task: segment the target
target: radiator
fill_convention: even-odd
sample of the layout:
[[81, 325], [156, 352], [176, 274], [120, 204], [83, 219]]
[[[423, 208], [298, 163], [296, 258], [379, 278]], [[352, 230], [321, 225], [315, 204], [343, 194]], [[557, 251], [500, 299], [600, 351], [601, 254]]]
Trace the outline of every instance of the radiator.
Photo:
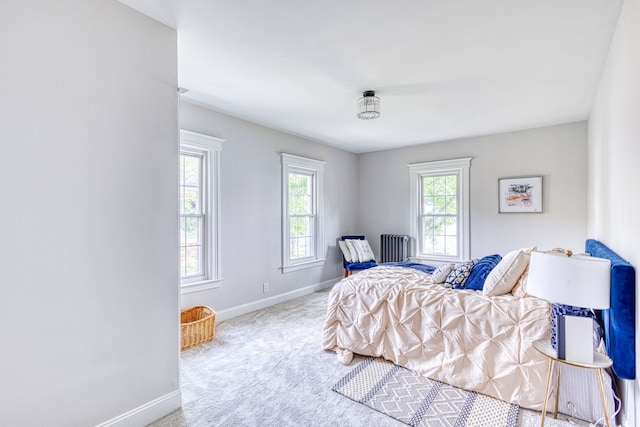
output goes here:
[[409, 253], [408, 254], [409, 239], [409, 235], [385, 234], [381, 234], [381, 263], [390, 262], [401, 262], [408, 261]]

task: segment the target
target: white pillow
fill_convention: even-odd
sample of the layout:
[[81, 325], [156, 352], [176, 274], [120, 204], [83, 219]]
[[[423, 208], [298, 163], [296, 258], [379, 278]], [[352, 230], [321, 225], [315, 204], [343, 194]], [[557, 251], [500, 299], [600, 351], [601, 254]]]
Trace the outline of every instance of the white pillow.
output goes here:
[[529, 263], [531, 251], [535, 250], [535, 248], [524, 248], [512, 251], [505, 255], [499, 263], [490, 272], [485, 281], [483, 288], [483, 294], [487, 296], [495, 296], [507, 294], [512, 290], [527, 267]]
[[349, 239], [345, 241], [349, 250], [350, 250], [352, 261], [350, 262], [359, 262], [359, 256], [355, 245], [358, 240], [354, 239]]
[[363, 255], [362, 259], [361, 257], [361, 262], [374, 261], [375, 261], [375, 256], [369, 243], [367, 240], [361, 240], [360, 243]]
[[526, 290], [528, 278], [529, 265], [527, 267], [511, 291], [512, 295], [516, 298], [523, 298], [526, 294]]
[[371, 261], [375, 259], [375, 257], [368, 241], [366, 240], [353, 240], [353, 245], [356, 250], [359, 262], [366, 262]]
[[342, 251], [344, 257], [347, 262], [353, 262], [353, 259], [350, 251], [345, 241], [341, 240], [338, 241], [339, 246]]
[[432, 279], [433, 283], [444, 283], [448, 275], [454, 267], [454, 264], [441, 264], [433, 271], [432, 275]]

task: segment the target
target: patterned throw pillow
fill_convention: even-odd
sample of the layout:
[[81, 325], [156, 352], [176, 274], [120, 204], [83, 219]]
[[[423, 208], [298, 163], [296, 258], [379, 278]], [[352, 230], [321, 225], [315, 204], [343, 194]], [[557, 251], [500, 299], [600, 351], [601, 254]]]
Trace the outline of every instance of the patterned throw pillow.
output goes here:
[[433, 271], [432, 275], [432, 279], [433, 283], [439, 284], [440, 283], [444, 283], [448, 275], [454, 267], [454, 264], [445, 263], [440, 265]]
[[447, 276], [445, 282], [445, 286], [449, 287], [453, 287], [457, 289], [463, 288], [466, 281], [470, 274], [473, 267], [479, 260], [475, 259], [470, 261], [462, 263], [456, 264], [452, 270]]

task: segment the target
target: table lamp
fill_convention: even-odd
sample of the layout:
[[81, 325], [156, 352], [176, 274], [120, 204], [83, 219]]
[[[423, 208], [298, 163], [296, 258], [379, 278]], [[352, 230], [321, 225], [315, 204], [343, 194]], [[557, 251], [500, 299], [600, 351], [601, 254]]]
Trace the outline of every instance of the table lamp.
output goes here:
[[[554, 303], [593, 309], [608, 309], [610, 304], [610, 261], [606, 259], [581, 255], [568, 256], [563, 253], [553, 252], [532, 252], [530, 262], [527, 286], [527, 293]], [[589, 317], [583, 317], [567, 315], [559, 315], [557, 335], [558, 343], [558, 358], [564, 360], [585, 363], [593, 363], [593, 319]]]

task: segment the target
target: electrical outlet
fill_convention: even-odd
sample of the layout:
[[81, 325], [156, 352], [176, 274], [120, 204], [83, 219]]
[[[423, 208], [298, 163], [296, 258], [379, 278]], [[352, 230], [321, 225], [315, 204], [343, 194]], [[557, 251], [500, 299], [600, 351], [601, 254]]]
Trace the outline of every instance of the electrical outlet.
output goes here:
[[269, 291], [269, 284], [270, 283], [266, 282], [264, 283], [263, 284], [263, 293], [265, 293]]

